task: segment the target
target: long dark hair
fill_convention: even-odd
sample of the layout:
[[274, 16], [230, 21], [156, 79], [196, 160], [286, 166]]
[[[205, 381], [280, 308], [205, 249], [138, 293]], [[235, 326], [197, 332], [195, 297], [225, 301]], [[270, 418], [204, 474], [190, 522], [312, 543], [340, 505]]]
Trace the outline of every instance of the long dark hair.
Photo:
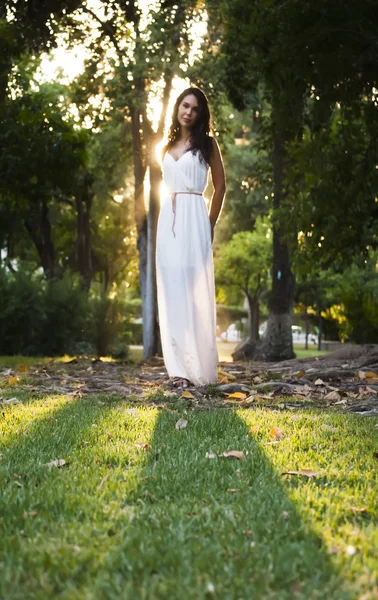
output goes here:
[[[178, 109], [183, 99], [189, 95], [194, 95], [198, 101], [198, 111], [196, 121], [191, 129], [190, 142], [190, 149], [194, 155], [199, 149], [205, 161], [209, 164], [213, 148], [212, 140], [209, 136], [211, 125], [211, 119], [208, 101], [205, 95], [199, 88], [193, 87], [189, 87], [182, 92], [178, 97], [174, 106], [171, 125], [168, 132], [168, 142], [164, 149], [166, 152], [178, 141], [180, 134], [180, 125], [178, 121]], [[201, 156], [200, 159], [203, 163]]]

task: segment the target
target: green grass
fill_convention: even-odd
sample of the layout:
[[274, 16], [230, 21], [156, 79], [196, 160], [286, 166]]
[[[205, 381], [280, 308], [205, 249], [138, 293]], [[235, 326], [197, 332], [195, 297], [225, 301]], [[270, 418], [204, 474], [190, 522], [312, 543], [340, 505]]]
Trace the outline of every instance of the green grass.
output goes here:
[[[104, 397], [76, 399], [58, 396], [30, 401], [23, 395], [23, 403], [2, 408], [0, 476], [2, 493], [0, 501], [0, 598], [12, 600], [59, 598], [67, 600], [92, 599], [170, 599], [191, 600], [210, 599], [304, 599], [377, 598], [377, 460], [376, 455], [378, 431], [374, 419], [323, 413], [213, 410], [185, 412], [173, 404], [168, 412], [152, 408], [131, 408], [127, 403]], [[282, 471], [311, 468], [320, 474], [316, 479], [282, 476]], [[226, 450], [242, 450], [247, 459], [206, 458], [206, 452], [221, 453]], [[280, 427], [284, 440], [272, 445], [271, 427]], [[62, 458], [69, 464], [61, 469], [47, 467], [45, 463]], [[175, 430], [175, 424], [180, 416], [189, 420], [186, 429]], [[134, 442], [150, 443], [151, 449], [140, 450]]]

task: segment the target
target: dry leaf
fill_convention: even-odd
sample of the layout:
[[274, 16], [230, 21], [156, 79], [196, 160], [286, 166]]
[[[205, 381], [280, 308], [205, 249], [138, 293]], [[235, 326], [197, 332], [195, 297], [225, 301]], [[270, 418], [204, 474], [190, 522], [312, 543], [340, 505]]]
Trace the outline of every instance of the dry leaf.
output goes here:
[[338, 400], [341, 398], [340, 394], [336, 391], [332, 391], [330, 392], [324, 396], [324, 399], [329, 400]]
[[187, 427], [188, 423], [187, 419], [181, 418], [176, 422], [175, 427], [178, 431], [179, 430]]
[[17, 404], [21, 402], [15, 397], [13, 397], [9, 399], [4, 399], [2, 402], [2, 404], [6, 405]]
[[250, 433], [256, 433], [260, 430], [260, 426], [252, 426], [250, 429]]
[[366, 513], [368, 512], [368, 508], [366, 507], [358, 507], [352, 506], [350, 507], [349, 507], [352, 512], [357, 513]]
[[279, 439], [282, 439], [283, 437], [283, 432], [277, 427], [273, 427], [270, 432], [271, 435]]
[[370, 371], [361, 371], [361, 369], [358, 373], [358, 379], [363, 380], [374, 381], [378, 381], [378, 374], [374, 372]]
[[8, 381], [8, 383], [12, 384], [17, 382], [18, 380], [19, 382], [19, 378], [17, 377], [11, 377]]
[[194, 398], [194, 396], [190, 393], [192, 392], [186, 391], [185, 391], [181, 394], [181, 398]]
[[68, 464], [64, 459], [58, 459], [45, 464], [45, 466], [50, 467], [55, 467], [59, 468], [65, 466], [69, 465]]
[[328, 431], [332, 431], [333, 432], [337, 430], [337, 428], [333, 426], [327, 424], [323, 424], [322, 428]]
[[346, 554], [349, 556], [353, 556], [356, 552], [356, 548], [354, 546], [350, 545], [349, 544], [346, 548]]
[[19, 366], [18, 364], [18, 368], [20, 372], [27, 372], [29, 369], [28, 365], [24, 364], [20, 364]]
[[103, 477], [101, 481], [97, 487], [97, 489], [100, 489], [107, 480], [109, 476], [109, 473], [107, 474]]
[[214, 459], [218, 456], [215, 453], [211, 453], [207, 452], [206, 454], [206, 458], [210, 459]]
[[303, 376], [305, 373], [305, 371], [303, 370], [301, 370], [297, 372], [294, 376], [298, 378], [303, 377]]
[[233, 493], [237, 493], [241, 490], [234, 488], [230, 488], [226, 490], [229, 492]]
[[301, 476], [301, 475], [305, 476], [309, 478], [314, 478], [320, 475], [319, 474], [319, 473], [312, 471], [314, 470], [308, 469], [301, 469], [297, 471], [290, 471], [284, 472], [280, 475], [290, 475]]
[[149, 443], [141, 442], [135, 442], [135, 446], [138, 448], [145, 450], [150, 450], [152, 448], [150, 444]]
[[280, 440], [276, 440], [272, 441], [269, 441], [264, 443], [264, 446], [269, 445], [275, 445], [280, 444]]
[[23, 514], [23, 518], [27, 518], [28, 516], [33, 517], [37, 515], [38, 514], [37, 511], [32, 511], [26, 512], [26, 510]]
[[236, 458], [240, 460], [245, 460], [245, 456], [243, 452], [242, 451], [230, 450], [231, 451], [226, 451], [222, 453], [222, 456], [228, 458], [228, 457], [232, 458]]
[[323, 381], [323, 379], [322, 381], [319, 377], [315, 382], [315, 385], [319, 386], [320, 385], [325, 385]]
[[250, 537], [254, 534], [253, 533], [252, 530], [244, 530], [243, 533], [245, 536]]
[[242, 392], [237, 392], [227, 395], [228, 399], [229, 398], [241, 399], [242, 400], [247, 398], [247, 394], [246, 394]]

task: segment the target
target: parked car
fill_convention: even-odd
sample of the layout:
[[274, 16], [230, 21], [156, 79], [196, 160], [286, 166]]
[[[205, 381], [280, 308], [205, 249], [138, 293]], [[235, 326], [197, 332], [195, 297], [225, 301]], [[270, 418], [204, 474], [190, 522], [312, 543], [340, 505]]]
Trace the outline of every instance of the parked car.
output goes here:
[[220, 337], [222, 341], [231, 342], [238, 342], [242, 340], [242, 336], [240, 331], [235, 323], [232, 323], [227, 329], [227, 330], [220, 334]]

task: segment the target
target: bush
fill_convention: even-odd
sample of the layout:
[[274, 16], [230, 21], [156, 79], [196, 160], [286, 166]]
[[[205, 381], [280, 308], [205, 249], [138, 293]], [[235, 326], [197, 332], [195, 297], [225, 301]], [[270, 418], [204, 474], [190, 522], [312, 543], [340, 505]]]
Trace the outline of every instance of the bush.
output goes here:
[[127, 358], [131, 334], [128, 309], [127, 304], [115, 298], [88, 296], [78, 280], [67, 274], [60, 280], [46, 281], [41, 274], [34, 275], [24, 270], [12, 274], [0, 269], [0, 296], [2, 300], [2, 308], [0, 314], [0, 354], [46, 355], [50, 356], [68, 354], [95, 354], [103, 356], [109, 353], [118, 358]]

